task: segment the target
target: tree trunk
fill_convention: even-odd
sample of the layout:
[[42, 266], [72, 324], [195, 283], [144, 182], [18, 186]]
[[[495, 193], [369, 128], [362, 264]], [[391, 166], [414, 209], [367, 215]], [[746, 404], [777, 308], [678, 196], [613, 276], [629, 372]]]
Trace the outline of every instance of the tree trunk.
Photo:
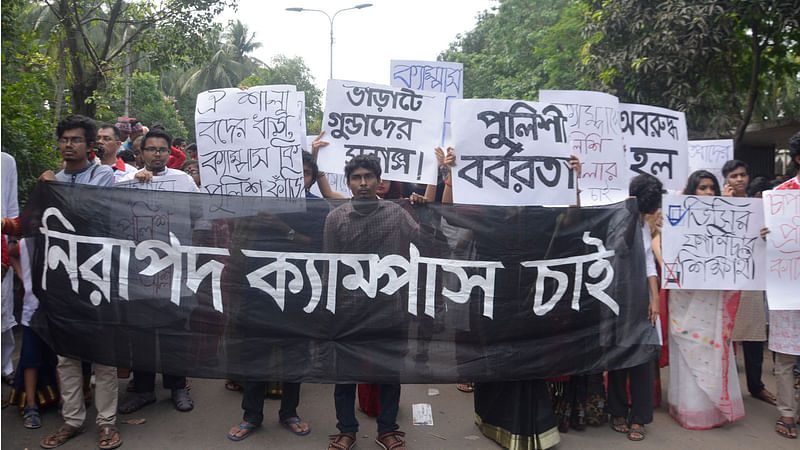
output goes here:
[[761, 55], [763, 50], [759, 42], [758, 30], [754, 27], [752, 31], [752, 41], [753, 59], [751, 67], [751, 71], [750, 84], [748, 90], [748, 99], [746, 107], [742, 117], [742, 121], [737, 128], [734, 143], [735, 148], [739, 147], [744, 136], [747, 127], [752, 117], [759, 91], [759, 84], [758, 79], [760, 71]]

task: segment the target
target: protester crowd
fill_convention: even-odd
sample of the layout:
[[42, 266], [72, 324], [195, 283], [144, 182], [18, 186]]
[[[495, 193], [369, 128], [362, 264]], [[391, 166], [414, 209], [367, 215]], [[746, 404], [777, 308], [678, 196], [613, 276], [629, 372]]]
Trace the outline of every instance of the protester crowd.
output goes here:
[[[645, 173], [630, 180], [629, 194], [637, 199], [646, 258], [647, 316], [640, 319], [654, 326], [659, 322], [665, 339], [661, 358], [635, 367], [543, 380], [474, 383], [464, 379], [456, 388], [474, 396], [476, 423], [483, 434], [503, 447], [514, 449], [549, 448], [561, 442], [559, 434], [606, 424], [632, 441], [644, 440], [656, 406], [662, 402], [658, 368], [669, 364], [669, 413], [683, 428], [708, 429], [745, 418], [734, 353], [735, 341], [744, 356], [748, 393], [777, 407], [776, 432], [788, 438], [797, 438], [800, 340], [800, 311], [766, 311], [764, 292], [659, 290], [662, 182]], [[13, 158], [3, 152], [2, 170], [3, 294], [2, 376], [12, 387], [8, 403], [20, 410], [22, 426], [33, 429], [43, 426], [39, 409], [52, 405], [60, 408], [63, 424], [39, 444], [44, 448], [56, 448], [87, 429], [86, 406], [93, 400], [97, 410], [98, 447], [102, 449], [115, 449], [124, 443], [116, 424], [118, 414], [129, 414], [156, 402], [154, 373], [135, 368], [122, 396], [117, 378], [129, 378], [129, 370], [57, 355], [29, 326], [39, 302], [31, 289], [31, 268], [25, 239], [17, 240], [21, 233], [16, 195], [16, 171]], [[180, 137], [172, 138], [165, 128], [154, 123], [148, 128], [135, 119], [122, 118], [117, 124], [97, 124], [90, 118], [70, 114], [58, 123], [56, 134], [63, 162], [62, 170], [43, 172], [39, 180], [109, 187], [125, 182], [149, 182], [167, 174], [177, 180], [175, 191], [199, 192], [201, 188], [197, 146]], [[383, 180], [380, 162], [374, 156], [355, 156], [342, 168], [353, 198], [331, 211], [325, 224], [325, 251], [385, 249], [389, 253], [401, 253], [398, 242], [413, 242], [420, 228], [410, 214], [395, 202], [373, 200], [409, 198], [411, 205], [453, 201], [451, 172], [458, 149], [436, 150], [440, 168], [439, 184], [426, 186]], [[356, 397], [362, 410], [377, 418], [377, 446], [390, 450], [406, 448], [397, 420], [400, 384], [338, 384], [334, 394], [338, 433], [331, 436], [330, 449], [346, 450], [356, 445], [359, 424], [355, 417]], [[266, 380], [251, 382], [225, 381], [225, 388], [242, 391], [243, 419], [227, 431], [228, 438], [237, 442], [249, 437], [264, 421], [264, 396], [280, 397], [279, 421], [292, 433], [305, 437], [312, 429], [298, 414], [301, 384]], [[682, 194], [705, 196], [758, 197], [767, 189], [800, 189], [800, 175], [778, 184], [760, 177], [752, 180], [746, 163], [733, 159], [723, 166], [724, 181], [703, 170], [690, 174]], [[307, 198], [314, 183], [325, 198], [343, 198], [330, 186], [315, 160], [326, 145], [323, 132], [303, 155], [304, 182]], [[177, 412], [190, 412], [195, 406], [186, 377], [162, 373], [163, 387], [169, 390]], [[11, 360], [14, 344], [13, 285], [15, 276], [23, 287], [22, 340], [16, 369]], [[775, 360], [776, 393], [764, 388], [762, 368], [765, 341]], [[788, 142], [794, 167], [800, 170], [800, 132]], [[137, 342], [135, 351], [152, 354], [162, 351], [155, 341]], [[580, 161], [573, 156], [569, 166], [580, 174]], [[694, 358], [680, 358], [683, 352], [694, 354]], [[351, 236], [372, 236], [367, 241]]]

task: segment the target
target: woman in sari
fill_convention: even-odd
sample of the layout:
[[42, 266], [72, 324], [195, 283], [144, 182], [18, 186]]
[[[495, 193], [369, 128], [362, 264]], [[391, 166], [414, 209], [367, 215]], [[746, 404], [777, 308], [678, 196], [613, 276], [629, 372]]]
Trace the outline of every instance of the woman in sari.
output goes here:
[[[689, 429], [708, 429], [744, 418], [744, 410], [731, 339], [731, 334], [740, 298], [740, 291], [700, 290], [669, 290], [669, 345], [672, 349], [669, 353], [669, 393], [670, 415], [683, 427]], [[704, 170], [698, 170], [691, 174], [684, 190], [684, 195], [709, 196], [721, 196], [720, 186], [714, 175]]]

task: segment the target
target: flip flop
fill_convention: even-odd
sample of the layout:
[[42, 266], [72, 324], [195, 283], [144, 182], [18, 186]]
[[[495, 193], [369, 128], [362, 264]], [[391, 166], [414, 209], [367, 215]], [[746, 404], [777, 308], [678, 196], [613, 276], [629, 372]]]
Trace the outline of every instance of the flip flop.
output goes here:
[[310, 425], [307, 430], [303, 431], [297, 431], [290, 425], [297, 425], [299, 429], [301, 424], [301, 419], [298, 417], [282, 420], [281, 424], [288, 429], [293, 433], [298, 436], [304, 436], [309, 434], [311, 430]]
[[229, 432], [227, 434], [228, 439], [235, 441], [240, 441], [246, 439], [249, 435], [253, 433], [254, 429], [258, 426], [242, 422], [238, 426], [237, 433], [243, 430], [248, 430], [244, 435], [238, 436], [234, 435]]
[[[787, 423], [782, 420], [778, 420], [776, 423], [776, 432], [782, 436], [791, 439], [797, 439], [797, 434], [793, 435], [791, 434], [793, 430], [796, 430], [798, 424], [794, 423]], [[786, 428], [787, 432], [783, 432], [777, 429], [777, 426], [782, 426]]]
[[457, 390], [462, 391], [460, 392], [470, 393], [474, 392], [474, 383], [463, 383], [461, 384], [457, 384], [456, 386]]

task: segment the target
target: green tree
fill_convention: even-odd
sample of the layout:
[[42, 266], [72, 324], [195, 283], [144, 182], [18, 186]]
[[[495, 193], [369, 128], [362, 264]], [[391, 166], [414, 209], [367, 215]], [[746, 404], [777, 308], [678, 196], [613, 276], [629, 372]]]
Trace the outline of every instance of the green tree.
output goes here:
[[[129, 114], [148, 126], [161, 122], [173, 136], [187, 136], [187, 130], [176, 108], [175, 99], [167, 96], [159, 89], [159, 78], [151, 73], [135, 72], [131, 77], [129, 86], [131, 91], [131, 102]], [[115, 123], [124, 106], [125, 76], [117, 76], [109, 81], [107, 89], [92, 98], [97, 106], [96, 118], [98, 122], [104, 122]]]
[[740, 143], [746, 127], [754, 118], [765, 119], [789, 110], [784, 108], [771, 112], [761, 110], [761, 118], [754, 114], [759, 106], [759, 99], [769, 92], [775, 93], [788, 84], [793, 92], [788, 98], [797, 97], [798, 55], [800, 0], [672, 0], [666, 1], [644, 0], [620, 0], [612, 2], [594, 0], [587, 3], [592, 13], [584, 31], [588, 41], [584, 59], [593, 87], [616, 94], [624, 101], [657, 105], [686, 112], [690, 133], [701, 136], [730, 136]]
[[538, 89], [578, 89], [584, 86], [580, 63], [581, 41], [577, 39], [583, 28], [585, 5], [577, 1], [565, 0], [500, 0], [499, 5], [491, 12], [485, 11], [479, 15], [476, 28], [459, 37], [448, 49], [440, 54], [439, 60], [464, 63], [464, 97], [533, 99], [538, 98]]
[[68, 68], [68, 82], [73, 112], [93, 117], [97, 107], [90, 101], [95, 92], [103, 88], [109, 77], [131, 63], [130, 54], [147, 55], [155, 67], [177, 60], [196, 61], [203, 59], [202, 46], [196, 45], [212, 25], [213, 18], [227, 6], [236, 4], [234, 0], [171, 0], [167, 1], [147, 0], [126, 2], [122, 0], [44, 0], [42, 7], [48, 12], [39, 11], [39, 17], [51, 19], [36, 21], [36, 31], [45, 38], [53, 32], [64, 37], [58, 41], [64, 50], [61, 54]]
[[60, 156], [55, 148], [54, 123], [54, 115], [50, 107], [55, 96], [52, 82], [55, 77], [56, 65], [52, 59], [38, 52], [35, 40], [20, 25], [25, 9], [25, 2], [20, 0], [7, 0], [2, 2], [2, 122], [0, 128], [2, 135], [1, 141], [2, 151], [14, 156], [17, 164], [20, 201], [24, 203], [30, 190], [42, 172], [57, 167]]

